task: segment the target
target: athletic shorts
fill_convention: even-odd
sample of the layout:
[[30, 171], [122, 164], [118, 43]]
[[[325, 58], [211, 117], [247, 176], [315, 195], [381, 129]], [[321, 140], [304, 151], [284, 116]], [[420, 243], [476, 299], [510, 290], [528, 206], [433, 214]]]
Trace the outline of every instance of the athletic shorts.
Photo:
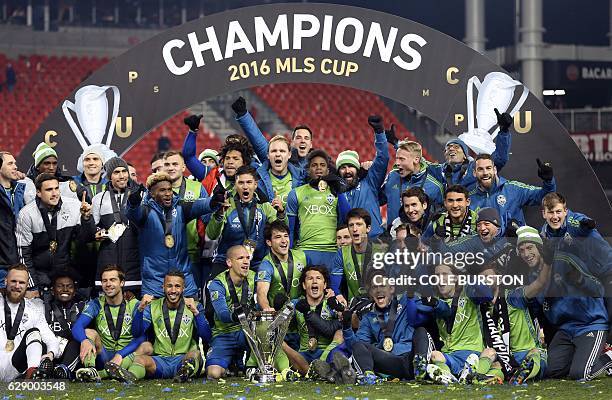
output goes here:
[[211, 341], [209, 349], [206, 355], [206, 367], [213, 365], [217, 365], [225, 369], [227, 369], [231, 363], [232, 359], [237, 358], [241, 360], [244, 352], [249, 348], [245, 337], [243, 331], [237, 331], [214, 336]]
[[171, 378], [175, 376], [184, 358], [184, 355], [179, 355], [175, 356], [151, 356], [156, 365], [156, 369], [154, 377], [156, 379], [167, 379]]
[[[95, 365], [96, 369], [100, 370], [104, 369], [104, 365], [113, 358], [118, 351], [108, 349], [104, 347], [102, 347], [102, 351], [96, 356], [96, 361]], [[134, 356], [134, 353], [131, 353], [131, 354], [123, 358], [128, 358], [133, 360]]]
[[446, 365], [449, 367], [453, 375], [459, 375], [462, 370], [467, 359], [469, 355], [474, 354], [479, 355], [481, 353], [475, 351], [467, 350], [460, 350], [450, 353], [443, 353], [445, 360]]

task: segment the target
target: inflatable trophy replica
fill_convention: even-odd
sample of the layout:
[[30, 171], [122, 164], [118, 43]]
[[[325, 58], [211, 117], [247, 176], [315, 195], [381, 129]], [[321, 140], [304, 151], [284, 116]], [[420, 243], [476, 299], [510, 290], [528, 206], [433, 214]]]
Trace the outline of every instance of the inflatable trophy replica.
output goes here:
[[[475, 75], [467, 81], [467, 101], [468, 131], [458, 137], [477, 154], [492, 154], [496, 147], [493, 141], [500, 128], [490, 133], [491, 128], [497, 124], [497, 119], [494, 111], [496, 107], [500, 113], [507, 112], [513, 99], [516, 87], [523, 86], [523, 91], [515, 105], [509, 113], [512, 117], [517, 112], [527, 99], [529, 91], [522, 83], [501, 72], [492, 72], [487, 74], [482, 82]], [[474, 117], [473, 90], [475, 86], [478, 91], [478, 96], [476, 100], [476, 114]], [[475, 116], [478, 124], [476, 128], [474, 118]]]
[[261, 311], [248, 313], [250, 314], [241, 313], [238, 317], [250, 347], [256, 359], [258, 365], [256, 373], [253, 375], [252, 380], [259, 383], [270, 383], [276, 381], [276, 371], [274, 367], [274, 361], [279, 350], [280, 350], [293, 315], [295, 311], [294, 305], [289, 301], [277, 312], [269, 312]]

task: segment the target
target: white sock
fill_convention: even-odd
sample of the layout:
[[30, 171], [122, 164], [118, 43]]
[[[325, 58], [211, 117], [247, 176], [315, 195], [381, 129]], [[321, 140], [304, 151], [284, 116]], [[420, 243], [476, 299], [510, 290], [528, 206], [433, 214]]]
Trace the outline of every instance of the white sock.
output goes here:
[[23, 340], [26, 340], [26, 356], [28, 368], [34, 367], [38, 367], [40, 363], [42, 355], [42, 346], [40, 334], [37, 330], [29, 333], [27, 337]]

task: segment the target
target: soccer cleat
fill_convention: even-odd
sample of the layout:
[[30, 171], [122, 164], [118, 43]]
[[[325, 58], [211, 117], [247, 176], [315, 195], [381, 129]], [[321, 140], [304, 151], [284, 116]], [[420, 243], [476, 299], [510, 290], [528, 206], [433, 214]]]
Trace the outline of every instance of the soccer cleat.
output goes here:
[[332, 367], [336, 372], [336, 383], [347, 384], [354, 384], [356, 381], [356, 374], [354, 370], [351, 365], [351, 363], [347, 357], [339, 351], [333, 352], [332, 363]]
[[37, 368], [35, 367], [30, 367], [23, 373], [22, 378], [23, 379], [27, 380], [34, 379], [34, 375], [36, 372]]
[[374, 372], [370, 371], [366, 371], [363, 375], [360, 375], [357, 379], [357, 384], [362, 386], [369, 385], [374, 385], [383, 381], [382, 379], [377, 376]]
[[457, 378], [450, 373], [445, 371], [437, 365], [433, 364], [428, 364], [427, 369], [427, 374], [434, 382], [446, 385], [454, 383], [457, 383]]
[[483, 385], [499, 385], [503, 384], [503, 380], [502, 378], [495, 375], [489, 375], [477, 373], [473, 376], [472, 383]]
[[287, 368], [280, 372], [280, 377], [281, 381], [290, 382], [298, 381], [301, 377], [299, 373], [295, 371], [290, 368]]
[[67, 366], [63, 364], [60, 364], [55, 367], [53, 371], [53, 375], [55, 379], [66, 380], [72, 379], [71, 378], [72, 374], [70, 370]]
[[43, 358], [40, 363], [37, 369], [32, 373], [32, 379], [50, 379], [53, 375], [53, 361], [48, 358]]
[[476, 369], [479, 361], [479, 356], [476, 354], [470, 354], [465, 361], [464, 366], [460, 374], [459, 379], [459, 384], [471, 384], [476, 373]]
[[76, 378], [78, 381], [85, 382], [97, 382], [101, 381], [101, 378], [96, 368], [92, 367], [87, 367], [85, 368], [81, 368], [76, 371]]
[[520, 385], [526, 381], [528, 377], [531, 373], [534, 367], [535, 363], [532, 357], [527, 356], [522, 362], [519, 367], [514, 373], [510, 380], [510, 383]]
[[195, 366], [195, 360], [191, 358], [189, 359], [185, 359], [181, 364], [176, 374], [172, 380], [176, 383], [181, 383], [188, 382], [195, 372], [196, 367]]
[[132, 384], [138, 379], [131, 372], [124, 368], [108, 360], [104, 367], [106, 371], [111, 378], [124, 383]]
[[422, 381], [425, 379], [427, 372], [427, 360], [422, 356], [417, 354], [414, 357], [413, 363], [414, 375], [416, 381]]
[[308, 371], [306, 375], [306, 378], [314, 381], [319, 380], [329, 381], [328, 378], [331, 377], [332, 379], [336, 379], [333, 376], [333, 371], [331, 365], [324, 361], [319, 359], [314, 359], [311, 363]]

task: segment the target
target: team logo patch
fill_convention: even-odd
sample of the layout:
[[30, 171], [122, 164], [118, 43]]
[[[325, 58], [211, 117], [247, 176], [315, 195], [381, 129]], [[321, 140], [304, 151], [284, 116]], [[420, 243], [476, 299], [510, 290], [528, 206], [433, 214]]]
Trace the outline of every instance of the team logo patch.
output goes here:
[[61, 215], [62, 220], [64, 221], [68, 221], [68, 220], [70, 216], [68, 212], [62, 212]]
[[195, 200], [195, 196], [194, 192], [189, 190], [190, 191], [186, 191], [184, 195], [184, 200], [187, 201], [193, 201]]
[[218, 300], [219, 296], [219, 292], [217, 291], [212, 291], [211, 294], [211, 300], [214, 301]]
[[296, 268], [300, 273], [304, 269], [304, 265], [302, 263], [298, 262], [297, 264], [296, 262]]
[[182, 321], [184, 324], [188, 324], [190, 323], [192, 319], [187, 315], [183, 315], [182, 320]]
[[334, 203], [333, 202], [335, 198], [330, 192], [326, 198], [327, 201], [330, 205]]
[[458, 306], [462, 308], [466, 306], [465, 305], [466, 299], [464, 297], [460, 297], [458, 302]]
[[496, 200], [498, 205], [502, 207], [505, 205], [507, 200], [505, 196], [501, 194], [497, 196]]
[[128, 323], [132, 320], [132, 316], [130, 314], [126, 313], [124, 317], [124, 322]]
[[172, 216], [175, 217], [177, 216], [177, 209], [175, 208], [173, 208], [172, 212]]
[[258, 280], [262, 280], [266, 278], [266, 272], [262, 270], [257, 273], [257, 278]]

